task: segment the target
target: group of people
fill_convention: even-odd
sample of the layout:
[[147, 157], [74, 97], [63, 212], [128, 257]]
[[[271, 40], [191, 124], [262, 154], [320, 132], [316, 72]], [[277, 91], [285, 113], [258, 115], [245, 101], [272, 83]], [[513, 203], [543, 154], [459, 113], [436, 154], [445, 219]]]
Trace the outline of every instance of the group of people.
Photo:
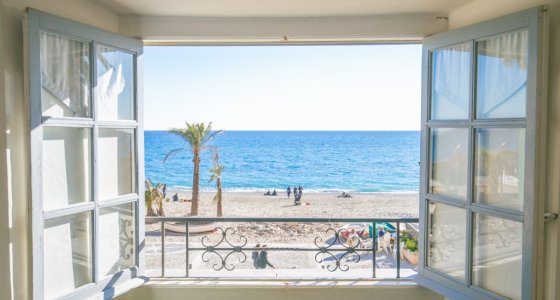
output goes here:
[[267, 196], [277, 196], [277, 193], [275, 189], [274, 189], [272, 193], [271, 193], [269, 189], [264, 195]]
[[[301, 205], [301, 200], [303, 188], [302, 186], [295, 187], [294, 185], [293, 189], [294, 199], [294, 205]], [[292, 193], [292, 189], [289, 185], [287, 188], [287, 193], [288, 199]]]
[[255, 249], [256, 247], [256, 250], [252, 252], [253, 266], [254, 264], [255, 269], [264, 269], [268, 266], [272, 267], [270, 268], [275, 268], [268, 260], [267, 245], [264, 245], [256, 244]]

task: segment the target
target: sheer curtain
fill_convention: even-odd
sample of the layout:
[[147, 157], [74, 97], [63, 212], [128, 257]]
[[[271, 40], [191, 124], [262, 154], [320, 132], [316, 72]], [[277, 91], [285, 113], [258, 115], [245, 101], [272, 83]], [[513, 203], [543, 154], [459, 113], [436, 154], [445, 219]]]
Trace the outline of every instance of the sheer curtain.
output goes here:
[[521, 117], [525, 117], [528, 50], [528, 32], [525, 30], [502, 35], [478, 42], [477, 49], [477, 117], [482, 118]]
[[42, 32], [40, 36], [41, 66], [42, 98], [43, 115], [57, 117], [90, 117], [90, 112], [89, 108], [90, 100], [89, 90], [90, 86], [90, 73], [89, 50], [88, 43], [74, 40], [48, 33]]

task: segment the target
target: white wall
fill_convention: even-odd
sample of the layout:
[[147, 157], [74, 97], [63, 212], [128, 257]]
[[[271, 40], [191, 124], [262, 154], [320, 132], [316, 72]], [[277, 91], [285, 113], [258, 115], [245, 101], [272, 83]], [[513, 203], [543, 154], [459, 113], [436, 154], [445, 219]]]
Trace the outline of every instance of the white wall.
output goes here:
[[122, 16], [119, 25], [119, 30], [121, 34], [138, 37], [149, 43], [161, 41], [166, 42], [263, 42], [283, 42], [284, 36], [290, 41], [360, 41], [372, 39], [382, 41], [409, 40], [420, 41], [424, 36], [447, 30], [447, 20], [437, 18], [443, 14], [402, 14], [400, 15], [339, 17], [301, 17], [295, 18], [279, 17], [275, 18], [193, 17]]
[[[560, 206], [560, 54], [560, 0], [518, 0], [514, 1], [508, 0], [476, 0], [453, 11], [449, 15], [449, 28], [453, 29], [505, 15], [540, 5], [548, 6], [549, 23], [548, 74], [547, 145], [546, 158], [545, 195], [536, 201], [544, 206], [544, 211], [559, 212]], [[546, 224], [544, 228], [544, 243], [543, 256], [539, 257], [539, 264], [545, 272], [537, 272], [534, 281], [537, 286], [535, 290], [538, 294], [538, 299], [560, 299], [560, 262], [558, 249], [560, 248], [560, 219]]]
[[[31, 290], [30, 274], [29, 245], [28, 206], [30, 193], [29, 188], [28, 137], [28, 110], [24, 99], [23, 36], [22, 18], [25, 7], [30, 7], [116, 32], [118, 31], [118, 16], [95, 1], [79, 0], [1, 0], [0, 9], [0, 154], [0, 299], [27, 299]], [[5, 254], [11, 250], [11, 254]]]
[[326, 285], [311, 283], [296, 284], [296, 286], [285, 286], [281, 283], [271, 286], [264, 286], [242, 284], [235, 286], [235, 284], [215, 285], [208, 283], [176, 284], [172, 282], [149, 283], [133, 290], [117, 298], [119, 300], [139, 300], [158, 299], [173, 300], [186, 299], [209, 300], [275, 300], [294, 299], [317, 300], [409, 300], [440, 300], [444, 298], [421, 286], [405, 284], [404, 285], [392, 284], [361, 285], [355, 282], [343, 283], [334, 282]]

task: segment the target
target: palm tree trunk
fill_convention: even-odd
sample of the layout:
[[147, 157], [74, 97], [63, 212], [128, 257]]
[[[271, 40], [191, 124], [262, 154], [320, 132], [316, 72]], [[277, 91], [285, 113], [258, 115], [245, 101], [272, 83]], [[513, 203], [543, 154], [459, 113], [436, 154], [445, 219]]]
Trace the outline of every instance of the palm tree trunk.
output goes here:
[[222, 217], [222, 211], [223, 207], [222, 206], [222, 191], [221, 178], [218, 177], [217, 180], [217, 217]]
[[198, 215], [199, 203], [199, 174], [200, 160], [199, 153], [195, 153], [194, 156], [193, 161], [194, 167], [193, 180], [192, 199], [191, 212], [191, 216], [196, 216]]

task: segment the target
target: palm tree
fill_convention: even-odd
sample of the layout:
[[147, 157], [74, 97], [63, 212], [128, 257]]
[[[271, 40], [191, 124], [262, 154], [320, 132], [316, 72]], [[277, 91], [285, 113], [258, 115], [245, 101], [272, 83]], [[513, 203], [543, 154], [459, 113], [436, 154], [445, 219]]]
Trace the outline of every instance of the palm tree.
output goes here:
[[155, 186], [149, 179], [145, 181], [145, 204], [147, 211], [147, 216], [164, 216], [163, 207], [163, 203], [164, 199], [162, 190], [160, 191], [162, 184], [158, 182]]
[[219, 154], [217, 150], [214, 150], [213, 157], [213, 166], [210, 170], [211, 176], [209, 182], [216, 181], [216, 185], [217, 191], [214, 200], [217, 204], [217, 217], [222, 217], [223, 213], [222, 193], [222, 189], [221, 176], [224, 170], [224, 166], [220, 164], [219, 158]]
[[[192, 161], [194, 166], [193, 175], [191, 215], [194, 216], [198, 215], [199, 203], [199, 176], [200, 158], [201, 152], [207, 148], [207, 143], [217, 134], [222, 132], [221, 130], [213, 132], [211, 127], [212, 122], [208, 123], [207, 127], [204, 123], [194, 123], [190, 124], [186, 122], [186, 128], [174, 128], [169, 130], [169, 132], [177, 135], [184, 139], [190, 146], [193, 155], [193, 159]], [[163, 161], [165, 162], [168, 158], [178, 152], [187, 150], [187, 148], [179, 148], [171, 151], [166, 155]]]

